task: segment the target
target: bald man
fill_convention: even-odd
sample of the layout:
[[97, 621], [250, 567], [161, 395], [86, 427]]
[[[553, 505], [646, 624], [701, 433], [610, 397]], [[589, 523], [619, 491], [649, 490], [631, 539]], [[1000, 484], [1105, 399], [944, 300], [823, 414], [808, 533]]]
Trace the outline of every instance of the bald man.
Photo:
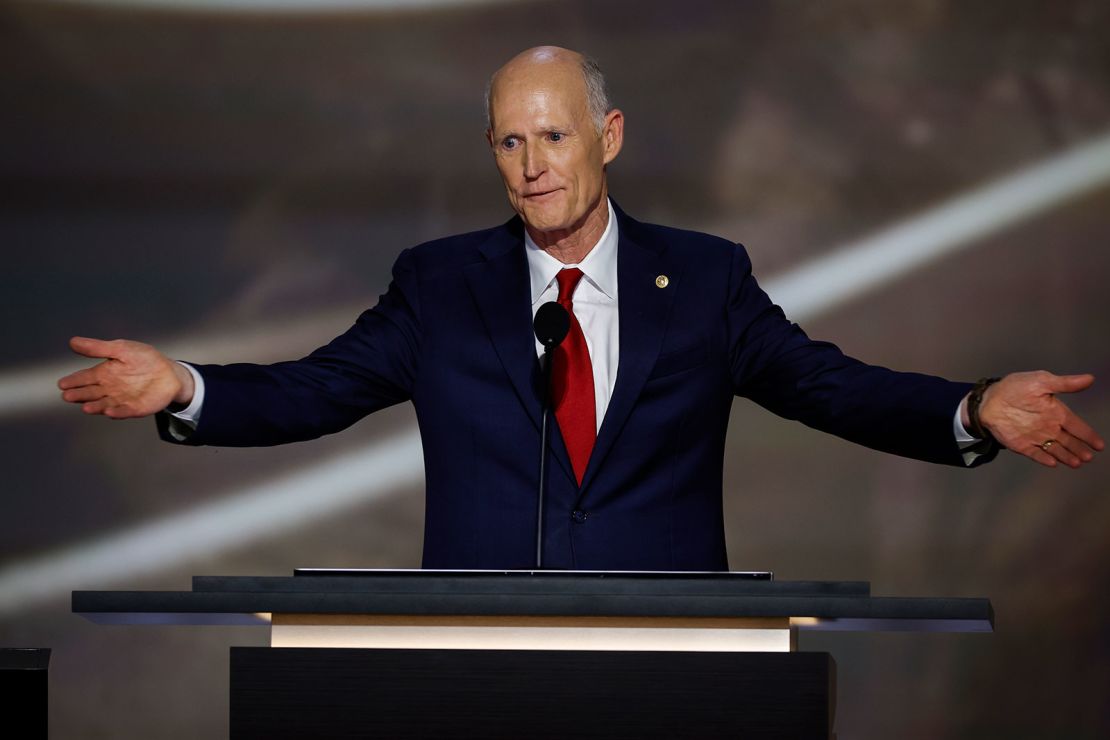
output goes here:
[[936, 463], [970, 466], [992, 459], [1000, 444], [1045, 466], [1081, 467], [1105, 446], [1103, 440], [1056, 396], [1088, 388], [1094, 378], [1022, 372], [972, 385], [866, 365], [806, 336], [758, 287], [744, 248], [716, 237], [636, 222], [609, 200], [606, 172], [622, 148], [624, 117], [609, 102], [597, 64], [570, 50], [543, 46], [518, 54], [492, 76], [488, 90], [488, 142], [516, 217], [499, 227], [418, 245], [398, 257], [389, 291], [344, 334], [302, 360], [271, 365], [185, 365], [142, 343], [73, 338], [75, 352], [105, 361], [60, 380], [64, 400], [80, 404], [86, 413], [122, 418], [155, 415], [165, 440], [192, 445], [274, 445], [337, 432], [379, 408], [410, 400], [415, 406], [425, 449], [426, 487], [425, 568], [524, 568], [533, 567], [536, 475], [544, 384], [532, 319], [541, 305], [556, 301], [569, 311], [569, 331], [552, 358], [554, 430], [546, 476], [544, 563], [549, 567], [605, 570], [727, 570], [722, 513], [722, 470], [725, 433], [733, 396], [746, 396], [776, 413], [869, 447]]

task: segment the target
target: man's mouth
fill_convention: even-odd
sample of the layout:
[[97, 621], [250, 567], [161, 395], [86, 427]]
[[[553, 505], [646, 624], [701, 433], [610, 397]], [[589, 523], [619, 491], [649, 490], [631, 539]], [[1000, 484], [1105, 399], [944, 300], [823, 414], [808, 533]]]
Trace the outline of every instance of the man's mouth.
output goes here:
[[558, 189], [553, 189], [555, 190], [550, 190], [524, 194], [525, 199], [533, 200], [537, 199], [541, 199], [558, 191]]

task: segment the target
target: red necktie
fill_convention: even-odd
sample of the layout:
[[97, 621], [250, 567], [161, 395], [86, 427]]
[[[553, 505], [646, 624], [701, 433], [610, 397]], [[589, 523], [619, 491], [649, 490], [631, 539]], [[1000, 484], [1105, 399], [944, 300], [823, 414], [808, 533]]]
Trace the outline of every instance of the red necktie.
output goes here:
[[565, 340], [555, 349], [552, 370], [553, 407], [578, 483], [581, 484], [596, 438], [596, 413], [593, 371], [588, 349], [582, 329], [573, 311], [572, 294], [583, 274], [578, 268], [566, 268], [557, 273], [559, 288], [558, 301], [570, 315], [570, 328]]

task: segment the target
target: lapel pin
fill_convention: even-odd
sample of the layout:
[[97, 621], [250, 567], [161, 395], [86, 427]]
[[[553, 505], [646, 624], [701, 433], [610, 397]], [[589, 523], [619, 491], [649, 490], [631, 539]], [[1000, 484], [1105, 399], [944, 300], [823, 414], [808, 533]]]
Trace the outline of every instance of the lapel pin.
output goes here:
[[655, 278], [655, 283], [657, 287], [662, 289], [667, 287], [669, 283], [669, 278], [665, 275], [660, 275]]

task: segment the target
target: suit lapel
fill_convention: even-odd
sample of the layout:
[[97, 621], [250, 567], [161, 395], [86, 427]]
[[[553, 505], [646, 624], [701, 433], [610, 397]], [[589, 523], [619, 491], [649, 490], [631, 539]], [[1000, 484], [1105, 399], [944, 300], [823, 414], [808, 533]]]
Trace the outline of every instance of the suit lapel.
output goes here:
[[[584, 494], [623, 428], [658, 357], [676, 289], [674, 267], [666, 257], [664, 245], [656, 243], [638, 243], [635, 239], [634, 223], [615, 207], [618, 216], [619, 238], [618, 246], [619, 364], [614, 390], [583, 480], [580, 496]], [[656, 277], [666, 274], [671, 282], [665, 289], [657, 286]]]
[[[479, 249], [486, 260], [467, 266], [464, 270], [467, 283], [497, 354], [523, 407], [538, 431], [540, 427], [540, 376], [532, 324], [530, 278], [523, 243], [523, 225], [516, 217], [495, 232]], [[552, 413], [548, 421], [549, 447], [555, 457], [573, 479], [573, 469]]]

